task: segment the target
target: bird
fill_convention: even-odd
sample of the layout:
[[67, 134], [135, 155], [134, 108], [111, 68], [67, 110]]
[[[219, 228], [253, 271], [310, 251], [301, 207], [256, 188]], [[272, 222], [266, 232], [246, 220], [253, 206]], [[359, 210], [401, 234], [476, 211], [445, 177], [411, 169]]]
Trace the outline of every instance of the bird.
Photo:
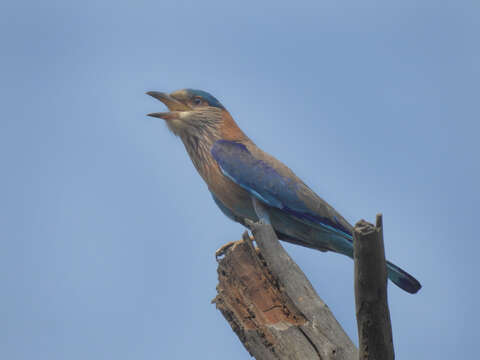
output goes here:
[[[325, 252], [330, 251], [353, 258], [353, 226], [329, 204], [304, 183], [291, 169], [271, 155], [260, 149], [239, 127], [229, 112], [217, 98], [205, 91], [187, 88], [168, 93], [152, 91], [146, 93], [164, 104], [170, 111], [150, 113], [146, 116], [163, 119], [170, 131], [181, 139], [194, 166], [207, 185], [215, 203], [228, 218], [247, 227], [248, 221], [269, 223], [280, 240]], [[387, 270], [388, 278], [401, 289], [413, 294], [419, 291], [421, 287], [419, 281], [396, 265], [387, 261]]]

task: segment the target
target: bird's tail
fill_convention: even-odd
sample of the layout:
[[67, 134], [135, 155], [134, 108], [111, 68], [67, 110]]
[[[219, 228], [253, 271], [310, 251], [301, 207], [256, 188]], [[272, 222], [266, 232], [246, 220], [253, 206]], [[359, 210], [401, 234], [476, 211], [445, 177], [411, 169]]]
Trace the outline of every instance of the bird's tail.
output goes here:
[[[412, 294], [416, 293], [420, 290], [421, 286], [419, 281], [402, 269], [390, 262], [386, 260], [387, 269], [387, 273], [388, 277], [392, 282], [405, 291]], [[352, 240], [341, 238], [342, 241], [338, 241], [334, 244], [337, 246], [336, 251], [343, 254], [347, 255], [353, 259], [353, 244]]]
[[[352, 239], [346, 238], [343, 236], [339, 236], [335, 237], [334, 246], [332, 246], [332, 241], [329, 242], [324, 240], [324, 233], [321, 233], [320, 241], [314, 243], [301, 240], [284, 234], [280, 232], [277, 232], [279, 239], [290, 242], [294, 244], [316, 249], [322, 251], [330, 250], [342, 254], [346, 255], [353, 259], [353, 243]], [[388, 277], [392, 282], [405, 291], [412, 294], [416, 293], [421, 289], [421, 284], [413, 276], [387, 260], [387, 273]], [[329, 245], [322, 245], [327, 244]]]
[[412, 294], [413, 294], [419, 291], [421, 287], [421, 285], [418, 280], [417, 280], [412, 276], [397, 266], [387, 261], [387, 271], [389, 279], [399, 287], [404, 290]]

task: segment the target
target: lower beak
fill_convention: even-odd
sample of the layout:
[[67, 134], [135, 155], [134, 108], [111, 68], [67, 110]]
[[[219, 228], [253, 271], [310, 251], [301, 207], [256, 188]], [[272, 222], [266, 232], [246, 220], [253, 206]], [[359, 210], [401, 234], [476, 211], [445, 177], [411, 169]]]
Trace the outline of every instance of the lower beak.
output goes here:
[[148, 116], [165, 119], [166, 120], [171, 119], [177, 117], [179, 111], [186, 111], [191, 110], [189, 107], [171, 96], [165, 93], [154, 91], [150, 91], [146, 93], [146, 94], [151, 96], [165, 104], [171, 112], [167, 112], [151, 113], [146, 115]]
[[156, 113], [151, 113], [147, 114], [147, 116], [164, 119], [165, 120], [169, 120], [173, 119], [178, 118], [178, 116], [179, 112], [158, 112]]

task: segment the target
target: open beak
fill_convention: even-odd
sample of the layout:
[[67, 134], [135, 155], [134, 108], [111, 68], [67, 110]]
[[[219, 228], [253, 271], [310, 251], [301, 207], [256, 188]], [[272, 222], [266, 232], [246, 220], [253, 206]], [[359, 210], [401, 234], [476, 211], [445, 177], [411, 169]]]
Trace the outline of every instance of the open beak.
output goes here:
[[192, 109], [191, 108], [169, 95], [165, 93], [154, 91], [149, 91], [145, 93], [151, 96], [165, 104], [171, 112], [165, 112], [151, 113], [146, 115], [148, 116], [165, 119], [166, 120], [172, 119], [179, 114], [175, 112], [187, 111]]

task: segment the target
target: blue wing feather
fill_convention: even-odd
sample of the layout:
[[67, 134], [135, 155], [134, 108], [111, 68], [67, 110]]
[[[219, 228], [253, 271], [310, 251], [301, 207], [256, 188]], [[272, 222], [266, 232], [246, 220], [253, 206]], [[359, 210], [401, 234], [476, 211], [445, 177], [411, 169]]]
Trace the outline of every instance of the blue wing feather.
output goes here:
[[[244, 144], [225, 140], [219, 140], [213, 146], [211, 151], [212, 155], [219, 165], [223, 174], [261, 201], [270, 206], [280, 211], [280, 218], [288, 222], [289, 219], [297, 219], [306, 224], [329, 233], [330, 237], [336, 241], [333, 247], [326, 246], [321, 248], [340, 252], [353, 258], [352, 235], [350, 230], [343, 225], [336, 215], [331, 214], [326, 216], [321, 212], [313, 212], [300, 198], [297, 191], [305, 190], [306, 185], [281, 174], [271, 165], [266, 161], [255, 157]], [[387, 261], [388, 277], [401, 288], [410, 293], [416, 293], [421, 287], [420, 283], [414, 278], [403, 270]], [[320, 248], [313, 243], [283, 234], [278, 232], [279, 236], [285, 240], [307, 247]], [[219, 200], [213, 197], [222, 210], [231, 218], [236, 221], [242, 222], [240, 218], [235, 215], [222, 204]]]
[[219, 140], [213, 146], [211, 151], [212, 155], [219, 165], [223, 174], [261, 201], [303, 221], [320, 226], [324, 229], [338, 234], [351, 241], [351, 233], [337, 221], [321, 216], [312, 212], [303, 202], [299, 197], [297, 193], [297, 189], [299, 184], [292, 179], [281, 175], [276, 169], [265, 161], [255, 158], [250, 152], [244, 144], [236, 142], [224, 140]]

